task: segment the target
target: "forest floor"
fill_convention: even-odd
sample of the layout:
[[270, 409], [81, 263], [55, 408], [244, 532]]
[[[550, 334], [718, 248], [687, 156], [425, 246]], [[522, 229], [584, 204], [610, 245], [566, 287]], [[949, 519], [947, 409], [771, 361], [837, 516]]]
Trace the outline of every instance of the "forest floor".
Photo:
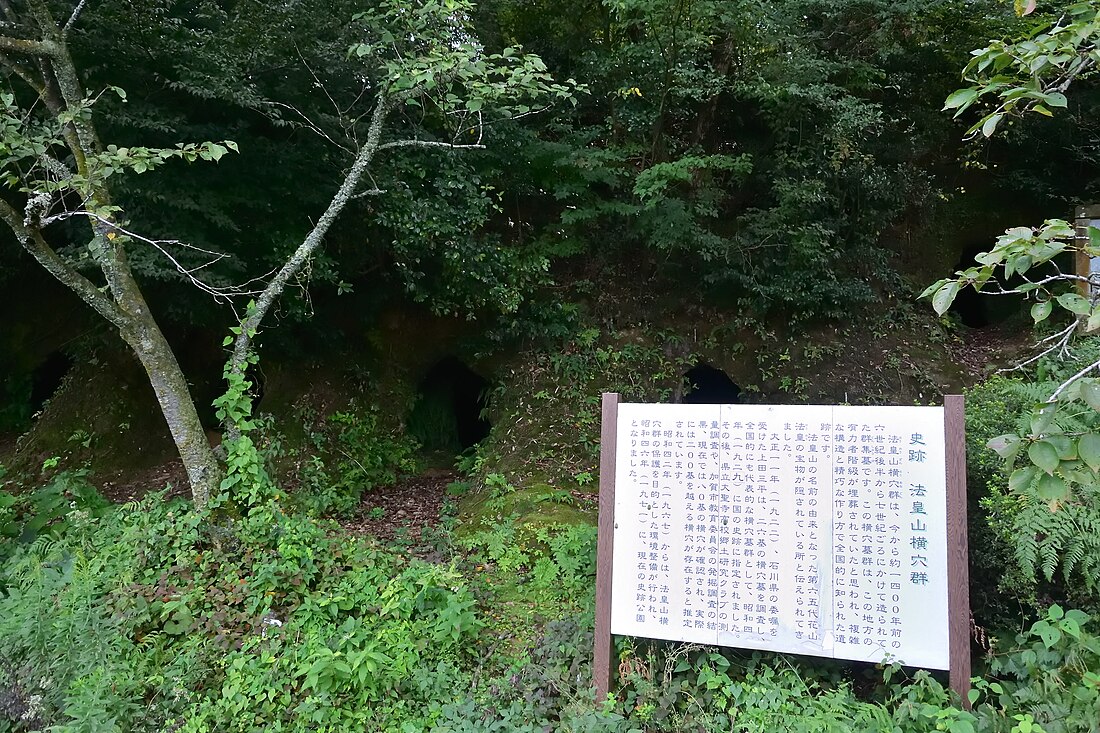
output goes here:
[[[446, 468], [431, 468], [419, 474], [405, 477], [394, 484], [365, 493], [353, 516], [340, 521], [348, 532], [373, 535], [386, 544], [420, 548], [419, 553], [431, 545], [448, 501], [447, 486], [458, 479], [453, 470]], [[965, 372], [967, 385], [977, 383], [999, 370], [1009, 368], [1029, 356], [1033, 338], [1032, 331], [1017, 324], [1003, 323], [983, 328], [960, 328], [946, 345], [951, 357]], [[187, 492], [187, 479], [178, 457], [146, 468], [97, 473], [92, 479], [104, 497], [117, 504], [140, 500], [146, 493], [170, 487], [169, 496], [184, 496]], [[0, 466], [14, 458], [18, 447], [16, 434], [0, 432]], [[591, 501], [591, 494], [574, 497]]]
[[1010, 368], [1028, 357], [1033, 341], [1034, 334], [1030, 328], [1021, 328], [1008, 322], [983, 328], [961, 328], [957, 338], [949, 342], [948, 348], [954, 361], [964, 368], [970, 379], [969, 384], [976, 383], [988, 377], [997, 371]]
[[[350, 533], [373, 536], [386, 545], [407, 550], [408, 554], [434, 561], [438, 544], [438, 532], [448, 498], [447, 487], [459, 477], [452, 470], [430, 469], [420, 474], [401, 477], [397, 482], [364, 493], [361, 501], [351, 517], [339, 519], [341, 526]], [[144, 470], [106, 475], [97, 483], [101, 494], [115, 504], [140, 500], [146, 493], [170, 486], [169, 497], [187, 496], [186, 476], [181, 462], [177, 459]]]
[[394, 484], [365, 492], [353, 517], [339, 520], [342, 527], [350, 533], [372, 536], [385, 544], [406, 549], [411, 554], [429, 561], [442, 561], [441, 523], [447, 513], [447, 487], [459, 477], [451, 470], [430, 469], [420, 474], [401, 478]]

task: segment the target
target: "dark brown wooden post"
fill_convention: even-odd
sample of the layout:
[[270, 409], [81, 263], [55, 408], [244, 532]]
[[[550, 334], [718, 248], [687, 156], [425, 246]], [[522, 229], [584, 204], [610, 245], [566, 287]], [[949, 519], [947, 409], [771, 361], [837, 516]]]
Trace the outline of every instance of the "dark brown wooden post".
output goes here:
[[970, 709], [968, 697], [971, 673], [967, 521], [965, 417], [963, 395], [947, 395], [944, 404], [946, 453], [948, 589], [950, 687], [959, 695], [965, 708]]
[[593, 673], [598, 702], [604, 701], [611, 688], [611, 616], [613, 551], [615, 516], [615, 492], [617, 417], [620, 397], [618, 393], [604, 393], [602, 397], [602, 416], [596, 580], [596, 601]]

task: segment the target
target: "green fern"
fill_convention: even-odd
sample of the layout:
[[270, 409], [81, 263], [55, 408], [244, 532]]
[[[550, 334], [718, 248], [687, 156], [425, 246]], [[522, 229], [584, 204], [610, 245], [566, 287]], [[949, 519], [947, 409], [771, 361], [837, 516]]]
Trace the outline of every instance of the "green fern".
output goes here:
[[1020, 493], [1020, 510], [1011, 526], [1011, 536], [1015, 549], [1015, 558], [1025, 577], [1034, 582], [1039, 571], [1047, 581], [1052, 580], [1059, 569], [1068, 588], [1080, 582], [1086, 592], [1095, 594], [1100, 590], [1100, 486], [1079, 485], [1070, 500], [1053, 506], [1039, 497], [1036, 492], [1038, 477]]
[[[1068, 497], [1054, 501], [1040, 496], [1038, 489], [1042, 472], [1037, 472], [1028, 486], [1020, 487], [1014, 501], [1009, 504], [1011, 520], [1002, 526], [1005, 537], [1013, 546], [1015, 559], [1023, 578], [1033, 585], [1041, 578], [1051, 582], [1060, 574], [1068, 591], [1084, 592], [1094, 596], [1100, 592], [1100, 488], [1093, 472], [1083, 466], [1067, 484], [1071, 489]], [[1035, 408], [1047, 402], [1065, 379], [1079, 369], [1075, 362], [1046, 364], [1040, 371], [1040, 380], [1027, 382], [1013, 379], [999, 382], [1005, 394]], [[1077, 400], [1060, 405], [1053, 424], [1043, 433], [1075, 436], [1100, 432], [1100, 413]], [[1033, 412], [1025, 410], [1014, 419], [1014, 430], [1022, 437], [1032, 433]], [[1017, 467], [1030, 464], [1026, 452], [1022, 451], [1014, 460]]]

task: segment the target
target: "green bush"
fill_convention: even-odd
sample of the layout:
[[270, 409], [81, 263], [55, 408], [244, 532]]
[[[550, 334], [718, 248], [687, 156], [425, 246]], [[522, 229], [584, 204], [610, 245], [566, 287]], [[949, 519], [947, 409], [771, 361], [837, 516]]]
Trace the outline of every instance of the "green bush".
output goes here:
[[[81, 469], [56, 472], [43, 487], [36, 491], [15, 495], [0, 490], [0, 539], [5, 540], [0, 546], [0, 563], [12, 555], [20, 544], [28, 544], [42, 535], [59, 535], [67, 529], [71, 520], [98, 516], [107, 510], [108, 503], [87, 480], [88, 471]], [[0, 479], [4, 471], [0, 466]]]
[[1092, 618], [1078, 610], [1066, 611], [1055, 605], [1024, 634], [1017, 635], [1013, 649], [992, 659], [990, 671], [997, 682], [979, 681], [972, 696], [982, 702], [973, 710], [982, 723], [982, 730], [1001, 731], [1016, 730], [1023, 720], [1032, 721], [1047, 733], [1094, 733], [1100, 729], [1100, 639], [1092, 633]]
[[419, 447], [414, 439], [383, 426], [378, 408], [359, 410], [353, 405], [350, 409], [335, 413], [326, 420], [322, 429], [311, 434], [311, 454], [305, 458], [299, 478], [301, 484], [295, 496], [304, 510], [320, 515], [350, 515], [359, 504], [362, 494], [380, 486], [394, 483], [400, 475], [415, 470], [415, 457]]
[[1021, 391], [1023, 382], [996, 375], [966, 392], [966, 421], [968, 524], [972, 610], [979, 623], [995, 628], [1012, 628], [1018, 625], [1021, 613], [1035, 613], [1040, 607], [1037, 584], [1021, 570], [1015, 558], [1015, 545], [1010, 528], [1015, 511], [1015, 498], [1008, 488], [1008, 475], [1004, 468], [1004, 461], [986, 445], [993, 438], [1015, 429], [1032, 406]]

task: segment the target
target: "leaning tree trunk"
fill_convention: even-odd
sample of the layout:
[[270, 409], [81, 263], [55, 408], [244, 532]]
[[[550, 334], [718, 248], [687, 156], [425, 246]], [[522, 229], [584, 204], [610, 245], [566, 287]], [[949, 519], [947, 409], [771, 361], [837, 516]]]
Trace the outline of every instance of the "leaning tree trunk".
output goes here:
[[144, 367], [188, 477], [194, 503], [198, 507], [206, 505], [219, 483], [220, 469], [199, 417], [185, 377], [171, 348], [149, 311], [140, 292], [135, 289], [123, 299], [129, 302], [119, 304], [134, 318], [131, 326], [121, 330], [121, 335], [134, 352]]

